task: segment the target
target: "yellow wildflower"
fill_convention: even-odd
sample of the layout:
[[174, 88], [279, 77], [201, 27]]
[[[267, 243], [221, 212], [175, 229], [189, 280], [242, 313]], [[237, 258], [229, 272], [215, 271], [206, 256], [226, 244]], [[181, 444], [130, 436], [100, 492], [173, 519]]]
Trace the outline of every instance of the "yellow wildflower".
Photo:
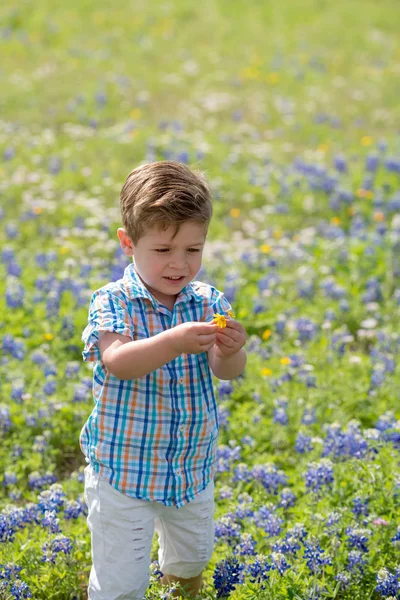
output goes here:
[[229, 310], [226, 312], [228, 312], [228, 316], [232, 318], [235, 318], [235, 316], [233, 312]]
[[269, 253], [271, 251], [271, 247], [267, 244], [264, 244], [259, 247], [261, 248], [259, 248], [262, 253]]
[[132, 109], [130, 114], [131, 118], [136, 119], [140, 119], [141, 117], [142, 112], [141, 111], [139, 108], [136, 108]]
[[272, 371], [269, 369], [268, 368], [264, 368], [263, 370], [262, 368], [261, 375], [265, 376], [269, 376], [272, 375]]
[[231, 216], [235, 218], [239, 217], [240, 215], [240, 209], [236, 208], [232, 208], [230, 212]]
[[363, 136], [361, 139], [361, 144], [364, 146], [370, 146], [372, 143], [372, 138], [369, 136]]
[[282, 357], [280, 361], [282, 365], [290, 365], [292, 362], [292, 360], [288, 357]]
[[383, 222], [385, 220], [385, 216], [384, 213], [380, 212], [377, 212], [373, 214], [373, 219], [377, 222]]
[[213, 322], [214, 322], [221, 328], [225, 328], [226, 326], [226, 317], [217, 313], [212, 316], [214, 317]]
[[373, 193], [372, 190], [367, 190], [360, 188], [356, 191], [356, 196], [360, 198], [365, 198], [370, 199], [373, 197]]
[[279, 79], [279, 74], [275, 72], [272, 72], [267, 75], [266, 80], [269, 83], [273, 85], [277, 83]]
[[336, 217], [332, 217], [331, 222], [334, 225], [339, 225], [341, 221], [340, 218]]
[[264, 341], [269, 339], [272, 333], [270, 329], [267, 329], [263, 332], [262, 337], [262, 338]]
[[45, 333], [43, 336], [45, 340], [50, 341], [54, 338], [54, 335], [50, 333]]

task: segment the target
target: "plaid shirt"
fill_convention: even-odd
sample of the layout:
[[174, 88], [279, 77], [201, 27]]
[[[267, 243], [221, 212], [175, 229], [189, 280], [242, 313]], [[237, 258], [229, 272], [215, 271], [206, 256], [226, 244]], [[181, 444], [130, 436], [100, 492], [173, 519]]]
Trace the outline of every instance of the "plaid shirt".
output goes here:
[[189, 502], [206, 487], [214, 475], [218, 429], [217, 407], [207, 353], [183, 354], [147, 375], [131, 380], [120, 380], [108, 371], [101, 359], [98, 343], [100, 332], [111, 331], [138, 340], [146, 339], [184, 322], [195, 321], [212, 321], [214, 312], [225, 313], [232, 308], [224, 295], [213, 286], [197, 281], [189, 282], [178, 295], [172, 312], [150, 293], [139, 278], [132, 263], [124, 270], [124, 277], [93, 292], [90, 303], [88, 324], [82, 334], [82, 340], [85, 344], [83, 355], [84, 361], [95, 361], [93, 372], [93, 393], [95, 405], [80, 434], [80, 447], [95, 471], [114, 488], [132, 497], [152, 501], [179, 508]]

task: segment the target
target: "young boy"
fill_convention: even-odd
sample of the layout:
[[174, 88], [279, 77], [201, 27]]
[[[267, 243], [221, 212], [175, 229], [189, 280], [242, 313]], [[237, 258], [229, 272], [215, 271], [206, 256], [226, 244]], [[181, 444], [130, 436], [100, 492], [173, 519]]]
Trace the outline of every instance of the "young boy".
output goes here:
[[232, 308], [224, 295], [213, 286], [194, 280], [201, 267], [202, 255], [212, 211], [209, 188], [202, 174], [176, 162], [161, 161], [137, 167], [127, 177], [120, 196], [123, 226], [117, 232], [122, 251], [133, 259], [120, 280], [107, 284], [93, 293], [89, 309], [89, 322], [82, 335], [84, 360], [95, 361], [93, 372], [93, 390], [95, 405], [81, 432], [80, 445], [88, 463], [85, 469], [85, 499], [88, 506], [87, 522], [91, 532], [92, 564], [88, 589], [89, 600], [142, 600], [149, 583], [152, 540], [155, 529], [159, 537], [159, 562], [163, 584], [180, 582], [188, 593], [195, 595], [200, 590], [203, 570], [211, 558], [214, 541], [214, 487], [215, 459], [218, 431], [217, 409], [211, 373], [224, 381], [242, 374], [246, 361], [244, 327], [231, 317], [223, 329], [212, 322], [214, 313], [225, 313]]

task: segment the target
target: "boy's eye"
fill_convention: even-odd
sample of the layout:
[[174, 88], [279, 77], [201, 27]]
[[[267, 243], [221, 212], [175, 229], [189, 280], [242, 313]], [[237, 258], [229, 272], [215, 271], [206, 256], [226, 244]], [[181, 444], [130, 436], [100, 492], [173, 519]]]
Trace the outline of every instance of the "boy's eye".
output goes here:
[[[166, 248], [162, 249], [157, 249], [154, 251], [161, 253], [167, 252], [170, 250]], [[191, 248], [187, 250], [190, 252], [198, 252], [201, 250], [197, 249]]]

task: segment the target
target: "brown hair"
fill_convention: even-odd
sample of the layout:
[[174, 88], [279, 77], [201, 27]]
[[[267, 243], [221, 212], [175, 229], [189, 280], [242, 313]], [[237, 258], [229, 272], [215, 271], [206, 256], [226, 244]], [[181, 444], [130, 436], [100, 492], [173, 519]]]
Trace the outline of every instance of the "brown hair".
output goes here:
[[185, 222], [192, 221], [202, 224], [207, 228], [212, 216], [212, 208], [210, 191], [206, 180], [201, 172], [190, 168], [181, 163], [173, 161], [159, 161], [139, 166], [130, 172], [122, 188], [120, 195], [120, 204], [123, 226], [132, 241], [135, 245], [148, 229], [157, 226], [166, 231], [170, 225], [177, 226], [173, 238], [177, 235], [181, 225]]

